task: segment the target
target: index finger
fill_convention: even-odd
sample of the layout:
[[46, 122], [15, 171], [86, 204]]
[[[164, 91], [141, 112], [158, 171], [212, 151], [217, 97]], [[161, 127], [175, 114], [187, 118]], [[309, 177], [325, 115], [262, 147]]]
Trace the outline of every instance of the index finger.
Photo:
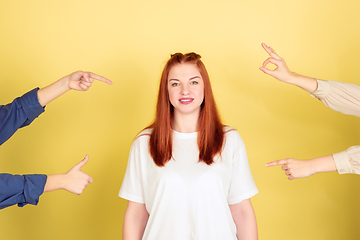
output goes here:
[[266, 166], [267, 167], [276, 166], [281, 165], [287, 163], [287, 160], [285, 159], [281, 159], [283, 160], [279, 160], [267, 163]]
[[266, 43], [262, 43], [262, 46], [265, 51], [273, 58], [280, 60], [281, 58], [281, 57], [277, 55], [273, 49], [265, 44]]
[[106, 78], [96, 74], [89, 72], [90, 77], [94, 79], [102, 81], [108, 84], [112, 85], [112, 81]]

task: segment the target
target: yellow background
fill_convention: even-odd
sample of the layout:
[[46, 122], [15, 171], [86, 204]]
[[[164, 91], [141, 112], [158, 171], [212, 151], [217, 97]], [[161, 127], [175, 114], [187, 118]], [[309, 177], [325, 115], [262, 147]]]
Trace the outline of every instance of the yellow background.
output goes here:
[[182, 0], [126, 1], [104, 0], [50, 0], [8, 0], [0, 2], [0, 103], [5, 104], [35, 87], [43, 87], [76, 70], [88, 70], [104, 76], [115, 82], [112, 86], [96, 81], [88, 92], [70, 92], [46, 106], [46, 112], [29, 126], [19, 131], [0, 148], [0, 172], [20, 173], [63, 173], [89, 153], [90, 160], [83, 170], [95, 179], [80, 197], [61, 190], [41, 195], [39, 206], [13, 206], [0, 211], [0, 239], [121, 239], [122, 221], [127, 202], [117, 196], [126, 167], [130, 144], [137, 133], [153, 120], [159, 78], [163, 65], [171, 53], [194, 51], [201, 54], [210, 74], [215, 95], [224, 123], [238, 129], [245, 142], [252, 171], [260, 193], [252, 198], [257, 218], [260, 239], [357, 239], [360, 220], [359, 176], [334, 173], [320, 174], [304, 179], [288, 181], [280, 167], [266, 168], [264, 163], [287, 157], [305, 159], [338, 152], [359, 143], [359, 120], [355, 117], [343, 115], [332, 111], [300, 89], [279, 82], [257, 70], [267, 57], [260, 44], [264, 42], [273, 47], [286, 61], [291, 70], [308, 76], [360, 84], [359, 60], [360, 52], [360, 4], [358, 0], [333, 1], [321, 0], [282, 1], [248, 0]]

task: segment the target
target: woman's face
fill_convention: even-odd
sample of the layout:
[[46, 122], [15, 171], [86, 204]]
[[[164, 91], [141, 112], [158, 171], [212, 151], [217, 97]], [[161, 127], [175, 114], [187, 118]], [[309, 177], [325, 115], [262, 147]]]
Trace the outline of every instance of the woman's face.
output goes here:
[[191, 63], [185, 63], [181, 64], [178, 64], [172, 67], [169, 72], [168, 77], [168, 90], [169, 94], [170, 102], [174, 108], [174, 114], [181, 114], [185, 115], [190, 114], [200, 114], [200, 107], [204, 99], [204, 83], [201, 75], [196, 65]]

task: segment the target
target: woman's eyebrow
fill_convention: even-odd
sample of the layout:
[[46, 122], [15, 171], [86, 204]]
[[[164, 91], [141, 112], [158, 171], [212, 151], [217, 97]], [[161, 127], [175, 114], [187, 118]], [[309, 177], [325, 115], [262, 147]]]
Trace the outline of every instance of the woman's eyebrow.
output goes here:
[[[191, 80], [196, 79], [201, 77], [199, 76], [195, 76], [193, 77], [192, 77], [188, 80]], [[171, 78], [173, 79], [169, 79], [168, 81], [181, 81], [179, 79]]]
[[193, 77], [192, 77], [188, 80], [194, 80], [192, 79], [200, 78], [200, 76], [195, 76]]

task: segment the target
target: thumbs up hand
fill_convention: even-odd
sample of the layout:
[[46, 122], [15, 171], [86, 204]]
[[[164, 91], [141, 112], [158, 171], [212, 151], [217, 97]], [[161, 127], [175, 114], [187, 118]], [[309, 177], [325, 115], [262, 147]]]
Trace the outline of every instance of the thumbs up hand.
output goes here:
[[60, 174], [50, 175], [47, 176], [47, 181], [45, 185], [44, 192], [48, 192], [56, 190], [63, 189], [75, 194], [80, 195], [83, 191], [89, 184], [93, 182], [92, 177], [81, 171], [82, 167], [88, 162], [88, 155], [86, 155], [84, 159], [79, 163], [72, 167], [69, 171], [64, 174]]
[[82, 193], [85, 188], [91, 183], [93, 182], [93, 181], [92, 177], [81, 171], [81, 169], [88, 161], [88, 155], [86, 155], [84, 159], [79, 163], [72, 167], [65, 175], [63, 188], [68, 191], [70, 192], [78, 195]]

